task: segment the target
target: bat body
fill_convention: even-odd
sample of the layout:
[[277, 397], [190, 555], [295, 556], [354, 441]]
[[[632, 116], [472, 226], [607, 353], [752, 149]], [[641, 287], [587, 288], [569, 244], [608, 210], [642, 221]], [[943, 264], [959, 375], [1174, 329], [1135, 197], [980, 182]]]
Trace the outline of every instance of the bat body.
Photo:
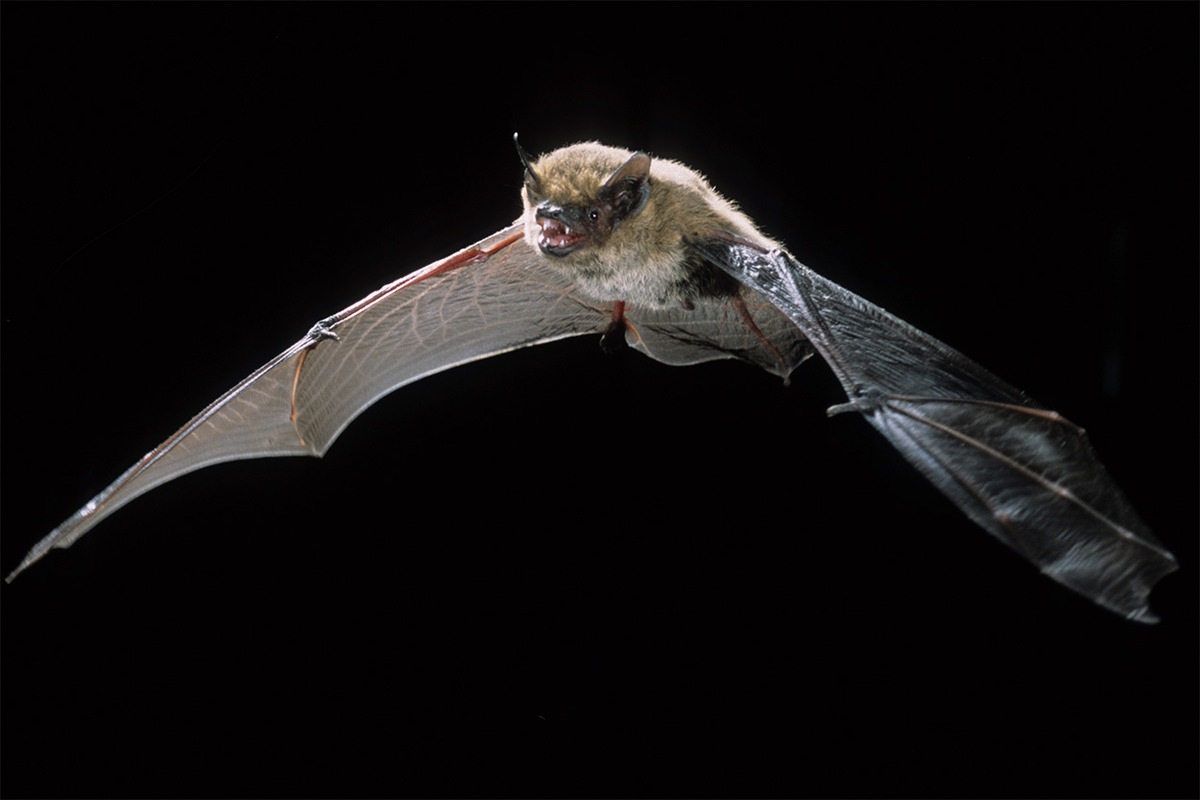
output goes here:
[[1124, 617], [1149, 622], [1148, 595], [1159, 578], [1175, 569], [1175, 559], [1155, 539], [1105, 472], [1080, 430], [950, 348], [801, 265], [689, 167], [593, 143], [568, 146], [532, 161], [524, 152], [523, 216], [513, 224], [448, 258], [401, 279], [314, 326], [304, 337], [221, 397], [35, 546], [8, 580], [56, 547], [67, 547], [103, 518], [147, 490], [194, 469], [228, 460], [278, 455], [322, 455], [357, 414], [397, 387], [463, 363], [572, 336], [602, 335], [607, 348], [624, 344], [666, 364], [685, 365], [721, 358], [736, 358], [786, 378], [815, 351], [829, 363], [850, 401], [830, 411], [858, 411], [967, 515], [1055, 579]]

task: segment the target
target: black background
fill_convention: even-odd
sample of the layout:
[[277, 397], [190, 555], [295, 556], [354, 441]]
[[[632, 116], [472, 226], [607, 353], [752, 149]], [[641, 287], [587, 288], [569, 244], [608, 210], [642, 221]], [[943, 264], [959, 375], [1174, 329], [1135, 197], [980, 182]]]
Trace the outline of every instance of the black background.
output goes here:
[[953, 345], [1086, 428], [1110, 471], [1183, 566], [1154, 593], [1160, 626], [1129, 624], [1052, 583], [963, 518], [859, 419], [823, 416], [841, 393], [821, 363], [805, 364], [790, 387], [737, 363], [671, 369], [631, 353], [610, 359], [584, 338], [467, 366], [408, 387], [362, 415], [324, 460], [284, 459], [224, 465], [147, 494], [67, 551], [54, 553], [3, 591], [3, 791], [6, 796], [752, 795], [905, 796], [1195, 796], [1197, 789], [1197, 4], [675, 5], [3, 5], [3, 567], [209, 401], [302, 335], [310, 324], [393, 279], [493, 232], [519, 214], [513, 130], [534, 153], [589, 138], [693, 164], [805, 263]]

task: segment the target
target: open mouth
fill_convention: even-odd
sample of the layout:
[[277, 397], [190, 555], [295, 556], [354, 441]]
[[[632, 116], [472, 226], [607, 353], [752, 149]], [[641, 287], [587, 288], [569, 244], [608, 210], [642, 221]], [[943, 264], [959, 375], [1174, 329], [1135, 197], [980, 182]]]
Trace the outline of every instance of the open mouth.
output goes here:
[[544, 217], [539, 217], [539, 222], [541, 226], [541, 233], [538, 238], [538, 245], [543, 252], [556, 256], [563, 256], [575, 250], [582, 244], [586, 237], [582, 234], [575, 231], [561, 221]]

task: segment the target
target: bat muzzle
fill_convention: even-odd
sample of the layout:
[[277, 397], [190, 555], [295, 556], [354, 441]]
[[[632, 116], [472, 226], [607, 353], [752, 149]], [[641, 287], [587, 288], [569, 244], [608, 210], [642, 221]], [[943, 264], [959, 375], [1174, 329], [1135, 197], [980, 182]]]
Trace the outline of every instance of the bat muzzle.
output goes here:
[[575, 219], [577, 215], [564, 208], [547, 204], [543, 204], [537, 208], [536, 219], [541, 228], [538, 238], [538, 247], [547, 255], [562, 257], [580, 248], [586, 243], [588, 236], [580, 227], [580, 220]]

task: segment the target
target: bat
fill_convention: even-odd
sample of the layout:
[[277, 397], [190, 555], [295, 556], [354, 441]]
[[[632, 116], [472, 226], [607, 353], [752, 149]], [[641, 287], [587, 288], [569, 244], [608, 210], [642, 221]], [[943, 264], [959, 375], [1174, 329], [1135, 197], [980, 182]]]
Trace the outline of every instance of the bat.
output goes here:
[[67, 547], [114, 511], [148, 490], [193, 470], [230, 460], [285, 455], [323, 455], [355, 416], [398, 387], [461, 364], [569, 337], [597, 335], [604, 350], [631, 348], [663, 363], [682, 366], [718, 359], [739, 359], [787, 380], [814, 353], [826, 360], [848, 396], [828, 413], [858, 412], [967, 516], [1057, 581], [1111, 611], [1138, 622], [1156, 622], [1148, 598], [1157, 581], [1177, 568], [1175, 557], [1156, 539], [1101, 465], [1082, 430], [946, 345], [805, 267], [690, 168], [673, 161], [590, 142], [560, 148], [534, 159], [516, 143], [523, 166], [522, 215], [513, 224], [446, 258], [393, 282], [312, 327], [305, 336], [220, 397], [34, 546], [6, 580], [10, 581], [53, 549]]

